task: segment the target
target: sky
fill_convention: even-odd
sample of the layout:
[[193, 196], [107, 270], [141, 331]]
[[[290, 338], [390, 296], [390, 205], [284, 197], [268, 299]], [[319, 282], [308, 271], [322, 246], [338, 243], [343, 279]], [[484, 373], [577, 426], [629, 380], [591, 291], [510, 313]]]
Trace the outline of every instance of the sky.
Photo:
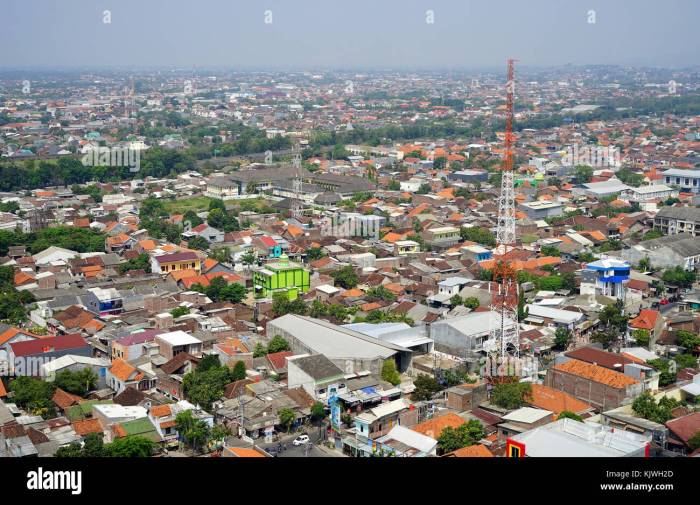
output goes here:
[[508, 56], [518, 59], [521, 65], [546, 67], [563, 65], [611, 64], [662, 67], [691, 67], [700, 64], [700, 37], [696, 34], [700, 16], [700, 0], [229, 0], [2, 0], [0, 7], [0, 70], [15, 68], [102, 67], [147, 67], [259, 69], [472, 69], [501, 66]]

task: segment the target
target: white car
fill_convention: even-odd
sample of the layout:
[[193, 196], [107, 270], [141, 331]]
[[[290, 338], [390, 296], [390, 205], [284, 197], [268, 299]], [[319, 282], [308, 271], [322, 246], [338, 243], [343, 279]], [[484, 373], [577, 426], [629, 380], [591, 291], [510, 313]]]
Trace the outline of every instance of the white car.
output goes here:
[[293, 440], [293, 444], [294, 446], [298, 446], [306, 444], [310, 442], [309, 436], [307, 435], [301, 435], [299, 436]]

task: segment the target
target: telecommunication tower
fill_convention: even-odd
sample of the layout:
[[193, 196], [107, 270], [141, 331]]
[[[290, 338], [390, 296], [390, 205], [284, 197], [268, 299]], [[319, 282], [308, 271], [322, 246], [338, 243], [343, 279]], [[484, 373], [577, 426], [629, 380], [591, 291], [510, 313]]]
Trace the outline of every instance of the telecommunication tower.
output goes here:
[[492, 291], [490, 337], [486, 344], [486, 349], [492, 363], [502, 363], [507, 357], [519, 357], [518, 299], [519, 300], [517, 273], [512, 266], [511, 254], [516, 245], [514, 171], [513, 149], [514, 139], [513, 129], [514, 109], [514, 59], [508, 59], [508, 65], [506, 116], [506, 125], [504, 143], [504, 156], [501, 169], [501, 190], [499, 200], [498, 219], [496, 237], [495, 265], [493, 269], [493, 279], [496, 285]]
[[293, 168], [292, 189], [293, 195], [291, 205], [291, 212], [293, 217], [298, 220], [303, 216], [303, 203], [301, 198], [302, 192], [302, 174], [301, 155], [298, 144], [294, 145], [292, 162]]

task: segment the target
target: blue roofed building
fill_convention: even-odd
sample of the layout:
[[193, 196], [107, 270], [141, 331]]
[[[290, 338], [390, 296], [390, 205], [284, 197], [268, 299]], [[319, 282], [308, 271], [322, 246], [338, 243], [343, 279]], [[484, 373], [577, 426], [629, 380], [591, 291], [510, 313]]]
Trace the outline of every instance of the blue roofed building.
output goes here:
[[590, 294], [597, 295], [601, 295], [613, 298], [624, 300], [625, 296], [625, 284], [628, 282], [630, 274], [630, 265], [628, 262], [614, 258], [606, 258], [588, 264], [582, 273], [582, 278], [580, 290], [582, 295]]

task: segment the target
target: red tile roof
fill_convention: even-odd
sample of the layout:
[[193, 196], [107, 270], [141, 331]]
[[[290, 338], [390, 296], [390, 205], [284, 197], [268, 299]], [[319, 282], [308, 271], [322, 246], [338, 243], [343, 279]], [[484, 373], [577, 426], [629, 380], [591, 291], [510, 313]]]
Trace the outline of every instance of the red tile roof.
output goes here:
[[25, 356], [39, 354], [43, 353], [84, 347], [88, 347], [88, 343], [83, 338], [80, 334], [67, 334], [48, 338], [11, 343], [10, 346], [15, 356]]

